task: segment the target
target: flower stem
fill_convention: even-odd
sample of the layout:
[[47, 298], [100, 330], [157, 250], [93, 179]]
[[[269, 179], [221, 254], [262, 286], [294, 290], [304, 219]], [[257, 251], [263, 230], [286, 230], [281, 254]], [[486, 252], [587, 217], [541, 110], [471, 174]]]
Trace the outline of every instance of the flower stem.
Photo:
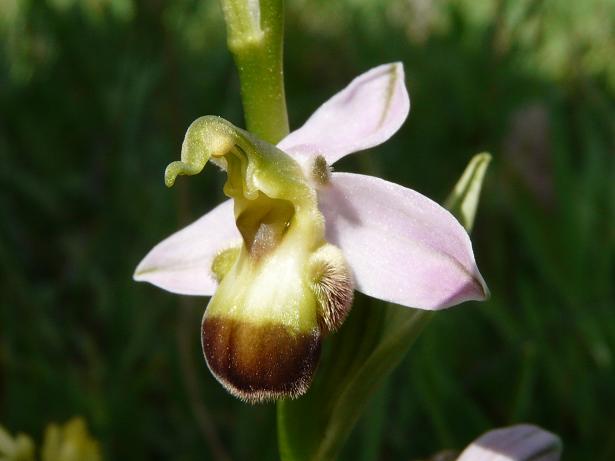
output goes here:
[[289, 130], [285, 96], [283, 70], [283, 48], [284, 0], [221, 0], [222, 6], [227, 27], [227, 45], [233, 55], [240, 79], [241, 95], [247, 129], [261, 139], [275, 144], [288, 134]]

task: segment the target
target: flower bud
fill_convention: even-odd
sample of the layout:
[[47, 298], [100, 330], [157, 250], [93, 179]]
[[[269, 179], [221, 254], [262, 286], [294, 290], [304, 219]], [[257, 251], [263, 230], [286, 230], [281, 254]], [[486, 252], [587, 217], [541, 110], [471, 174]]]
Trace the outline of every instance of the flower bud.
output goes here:
[[202, 344], [207, 363], [214, 374], [230, 393], [246, 401], [254, 402], [302, 395], [308, 388], [319, 359], [322, 337], [340, 326], [350, 310], [353, 292], [351, 278], [340, 251], [327, 243], [311, 253], [301, 243], [306, 240], [300, 231], [293, 230], [292, 223], [288, 228], [288, 234], [267, 256], [257, 259], [252, 257], [247, 247], [243, 247], [236, 263], [223, 278], [203, 317], [202, 328]]

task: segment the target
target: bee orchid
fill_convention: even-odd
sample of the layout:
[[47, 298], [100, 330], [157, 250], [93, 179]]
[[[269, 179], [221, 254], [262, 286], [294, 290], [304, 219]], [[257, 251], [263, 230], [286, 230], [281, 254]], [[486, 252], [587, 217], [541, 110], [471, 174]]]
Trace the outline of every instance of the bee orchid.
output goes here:
[[197, 175], [210, 160], [228, 173], [224, 193], [231, 198], [154, 247], [138, 265], [133, 279], [148, 282], [173, 293], [212, 297], [202, 320], [202, 341], [205, 358], [214, 375], [234, 395], [251, 403], [301, 395], [308, 389], [318, 361], [322, 337], [338, 329], [350, 311], [354, 289], [373, 297], [413, 308], [439, 310], [470, 300], [484, 300], [489, 292], [476, 264], [468, 234], [451, 213], [420, 193], [376, 177], [332, 171], [332, 165], [344, 156], [376, 146], [390, 138], [406, 120], [410, 106], [401, 62], [379, 66], [363, 74], [321, 106], [304, 125], [273, 146], [217, 117], [207, 116], [196, 120], [189, 128], [182, 147], [181, 161], [170, 163], [164, 175], [170, 187], [178, 175]]

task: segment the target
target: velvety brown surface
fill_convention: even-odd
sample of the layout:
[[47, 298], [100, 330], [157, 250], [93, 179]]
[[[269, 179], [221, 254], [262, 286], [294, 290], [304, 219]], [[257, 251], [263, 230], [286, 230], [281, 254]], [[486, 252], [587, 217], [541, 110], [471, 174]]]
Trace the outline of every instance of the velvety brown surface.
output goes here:
[[270, 400], [276, 398], [300, 395], [306, 391], [310, 383], [319, 358], [321, 344], [320, 333], [316, 330], [308, 334], [302, 333], [296, 334], [284, 326], [272, 323], [257, 324], [218, 317], [205, 317], [202, 327], [202, 342], [204, 354], [211, 371], [231, 393], [245, 400], [252, 401]]

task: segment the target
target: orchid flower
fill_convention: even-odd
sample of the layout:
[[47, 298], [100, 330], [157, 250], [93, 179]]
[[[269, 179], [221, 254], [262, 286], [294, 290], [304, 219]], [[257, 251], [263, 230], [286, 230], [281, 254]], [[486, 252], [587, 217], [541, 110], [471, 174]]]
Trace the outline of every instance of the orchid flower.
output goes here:
[[318, 359], [322, 337], [340, 326], [351, 307], [353, 288], [374, 298], [414, 308], [438, 310], [470, 300], [484, 300], [489, 293], [475, 262], [471, 242], [464, 228], [447, 210], [418, 192], [376, 177], [350, 173], [333, 172], [331, 166], [344, 156], [379, 145], [389, 139], [406, 120], [410, 106], [401, 62], [375, 67], [358, 77], [319, 108], [302, 127], [288, 135], [275, 147], [217, 117], [204, 117], [191, 124], [182, 147], [182, 162], [172, 162], [164, 175], [169, 186], [179, 174], [198, 174], [209, 159], [228, 172], [225, 194], [232, 198], [154, 247], [138, 265], [133, 279], [148, 282], [177, 294], [213, 296], [203, 317], [202, 342], [207, 364], [221, 383], [233, 394], [249, 402], [300, 395], [308, 389]]

